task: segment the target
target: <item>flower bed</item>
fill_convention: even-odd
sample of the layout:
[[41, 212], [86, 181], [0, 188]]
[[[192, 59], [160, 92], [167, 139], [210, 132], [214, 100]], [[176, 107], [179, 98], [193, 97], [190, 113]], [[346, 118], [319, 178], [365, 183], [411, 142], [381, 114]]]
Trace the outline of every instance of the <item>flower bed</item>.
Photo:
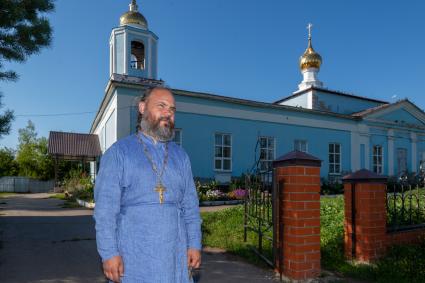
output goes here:
[[226, 186], [220, 185], [214, 181], [207, 183], [202, 184], [200, 181], [196, 182], [196, 187], [201, 206], [202, 205], [214, 205], [233, 204], [237, 204], [242, 203], [245, 197], [247, 191], [243, 188], [235, 184], [231, 184]]

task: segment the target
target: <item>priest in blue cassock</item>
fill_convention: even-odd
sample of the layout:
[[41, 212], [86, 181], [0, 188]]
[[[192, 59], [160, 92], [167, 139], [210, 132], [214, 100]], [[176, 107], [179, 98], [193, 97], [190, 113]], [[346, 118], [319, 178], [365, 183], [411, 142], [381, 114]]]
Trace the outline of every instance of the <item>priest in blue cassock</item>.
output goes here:
[[139, 104], [140, 117], [138, 133], [119, 140], [108, 149], [102, 157], [95, 188], [95, 208], [94, 213], [97, 247], [103, 263], [104, 274], [111, 282], [134, 283], [180, 283], [193, 282], [191, 275], [192, 268], [199, 268], [201, 261], [201, 223], [197, 195], [193, 180], [189, 158], [183, 149], [172, 141], [174, 124], [174, 115], [176, 110], [174, 98], [170, 90], [162, 87], [156, 87], [148, 90]]

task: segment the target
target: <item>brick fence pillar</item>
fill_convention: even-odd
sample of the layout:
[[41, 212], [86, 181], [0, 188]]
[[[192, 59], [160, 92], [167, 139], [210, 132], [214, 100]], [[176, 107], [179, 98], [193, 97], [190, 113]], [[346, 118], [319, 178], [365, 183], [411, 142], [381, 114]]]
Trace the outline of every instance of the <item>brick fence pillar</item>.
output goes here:
[[384, 254], [386, 243], [386, 222], [387, 218], [386, 203], [386, 184], [387, 176], [378, 175], [366, 169], [362, 169], [343, 178], [344, 186], [345, 211], [344, 232], [344, 246], [346, 258], [350, 259], [368, 262], [375, 260]]
[[320, 265], [320, 169], [321, 161], [309, 154], [298, 151], [293, 151], [275, 160], [273, 164], [275, 169], [275, 180], [278, 184], [279, 188], [279, 197], [278, 204], [279, 208], [278, 223], [277, 227], [282, 227], [281, 234], [277, 236], [280, 255], [276, 255], [284, 263], [278, 265], [278, 269], [283, 267], [282, 274], [288, 278], [294, 280], [304, 280], [314, 278], [320, 275], [321, 268]]

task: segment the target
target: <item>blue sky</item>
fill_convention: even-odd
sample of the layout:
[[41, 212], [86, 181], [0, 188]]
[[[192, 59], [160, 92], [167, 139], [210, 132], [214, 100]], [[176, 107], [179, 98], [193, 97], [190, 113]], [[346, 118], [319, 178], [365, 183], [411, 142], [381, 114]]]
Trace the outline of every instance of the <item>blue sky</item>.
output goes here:
[[[425, 1], [336, 1], [226, 0], [138, 0], [139, 9], [148, 20], [149, 27], [159, 38], [159, 75], [170, 87], [262, 101], [271, 102], [287, 96], [296, 90], [301, 78], [298, 66], [298, 59], [307, 46], [307, 23], [313, 23], [313, 48], [322, 55], [323, 63], [319, 76], [325, 87], [332, 89], [392, 102], [407, 97], [421, 108], [425, 108], [424, 90], [425, 66], [425, 23], [423, 19]], [[0, 82], [0, 90], [4, 96], [3, 101], [7, 108], [13, 109], [17, 117], [13, 123], [12, 133], [0, 140], [0, 146], [16, 147], [18, 129], [25, 127], [29, 118], [33, 121], [40, 136], [47, 136], [50, 130], [88, 132], [95, 114], [103, 97], [109, 74], [109, 38], [111, 29], [118, 25], [120, 15], [128, 10], [129, 0], [106, 0], [98, 1], [76, 0], [57, 0], [55, 12], [48, 16], [54, 29], [53, 42], [51, 47], [32, 57], [25, 64], [12, 64], [6, 65], [21, 74], [19, 82]], [[89, 112], [75, 115], [37, 116], [44, 115]]]

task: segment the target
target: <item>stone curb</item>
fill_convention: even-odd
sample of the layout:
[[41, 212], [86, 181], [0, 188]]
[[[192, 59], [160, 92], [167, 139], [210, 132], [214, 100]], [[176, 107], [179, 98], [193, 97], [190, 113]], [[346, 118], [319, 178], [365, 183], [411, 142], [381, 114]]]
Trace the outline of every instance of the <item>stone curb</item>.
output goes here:
[[76, 200], [79, 205], [90, 209], [94, 209], [95, 205], [95, 203], [91, 202], [87, 202], [83, 200], [77, 198]]

